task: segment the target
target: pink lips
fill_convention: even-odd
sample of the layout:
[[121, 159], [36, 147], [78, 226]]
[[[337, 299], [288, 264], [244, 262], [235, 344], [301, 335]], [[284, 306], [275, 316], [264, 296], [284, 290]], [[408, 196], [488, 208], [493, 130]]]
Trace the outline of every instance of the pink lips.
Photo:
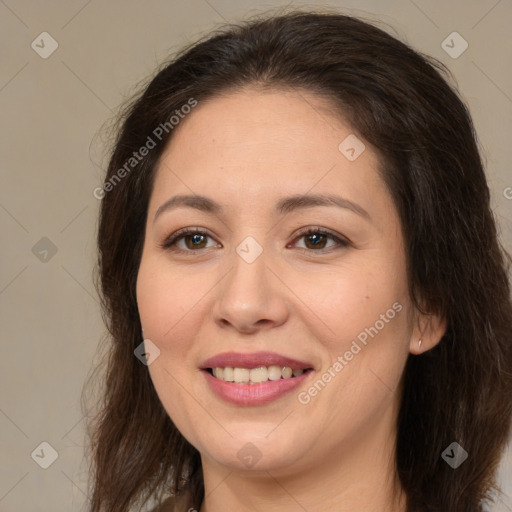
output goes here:
[[203, 362], [200, 368], [205, 369], [219, 367], [235, 367], [252, 369], [261, 366], [267, 366], [276, 365], [281, 367], [288, 366], [293, 369], [304, 369], [312, 368], [311, 364], [283, 356], [276, 353], [266, 352], [243, 353], [229, 352], [225, 352], [212, 357]]
[[[258, 352], [249, 354], [229, 352], [220, 354], [206, 360], [201, 366], [202, 372], [210, 388], [217, 396], [225, 401], [238, 405], [261, 405], [266, 404], [290, 392], [304, 382], [313, 371], [311, 364], [274, 353], [266, 352]], [[232, 382], [227, 382], [215, 377], [209, 373], [208, 369], [219, 367], [237, 367], [250, 369], [262, 366], [270, 366], [275, 365], [282, 367], [287, 366], [293, 369], [301, 369], [306, 370], [300, 376], [254, 384], [247, 383], [239, 384]]]

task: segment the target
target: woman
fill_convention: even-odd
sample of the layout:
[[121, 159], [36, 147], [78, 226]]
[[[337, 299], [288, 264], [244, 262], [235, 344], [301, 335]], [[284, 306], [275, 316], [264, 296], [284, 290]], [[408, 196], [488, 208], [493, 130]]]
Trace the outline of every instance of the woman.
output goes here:
[[363, 20], [334, 13], [296, 12], [231, 26], [187, 48], [157, 75], [125, 112], [103, 187], [98, 239], [101, 294], [111, 341], [103, 401], [91, 429], [93, 458], [91, 512], [137, 510], [155, 496], [162, 510], [222, 510], [451, 511], [480, 511], [495, 484], [496, 469], [510, 429], [512, 380], [512, 308], [506, 265], [510, 258], [499, 244], [474, 130], [468, 109], [440, 73], [444, 67]]

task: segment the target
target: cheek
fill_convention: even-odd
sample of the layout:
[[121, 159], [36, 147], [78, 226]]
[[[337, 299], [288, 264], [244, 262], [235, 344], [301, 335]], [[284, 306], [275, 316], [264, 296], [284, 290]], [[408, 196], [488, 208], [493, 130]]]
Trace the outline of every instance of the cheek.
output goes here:
[[204, 297], [205, 289], [200, 284], [197, 277], [186, 276], [186, 272], [173, 272], [162, 262], [162, 258], [149, 257], [141, 262], [137, 283], [137, 297], [139, 313], [144, 332], [144, 338], [151, 340], [160, 350], [159, 356], [148, 368], [156, 390], [165, 408], [175, 423], [179, 423], [180, 411], [186, 410], [187, 396], [185, 391], [190, 385], [190, 377], [197, 369], [197, 362], [192, 355], [195, 346], [193, 340], [198, 338], [198, 331], [207, 314]]
[[160, 258], [146, 257], [141, 261], [137, 281], [137, 299], [138, 309], [145, 336], [156, 342], [162, 343], [169, 338], [174, 338], [174, 334], [181, 329], [184, 323], [190, 323], [190, 317], [194, 315], [194, 308], [200, 309], [200, 300], [204, 290], [197, 276], [190, 275], [186, 272], [171, 272], [168, 267]]
[[389, 395], [389, 390], [394, 390], [400, 378], [408, 355], [410, 328], [408, 320], [409, 303], [404, 263], [399, 253], [394, 257], [385, 260], [369, 254], [364, 263], [349, 263], [335, 274], [316, 277], [314, 293], [304, 285], [297, 293], [308, 298], [307, 302], [317, 319], [315, 323], [318, 327], [316, 338], [322, 341], [328, 357], [328, 366], [338, 360], [337, 370], [331, 370], [336, 376], [330, 393], [325, 393], [325, 400], [333, 411], [338, 410], [336, 404], [342, 395], [350, 407], [379, 401]]
[[199, 401], [191, 399], [190, 377], [196, 369], [196, 362], [189, 355], [194, 346], [191, 342], [196, 335], [201, 318], [209, 313], [203, 309], [205, 301], [201, 301], [205, 288], [201, 288], [197, 278], [189, 276], [183, 277], [184, 272], [171, 272], [159, 261], [148, 257], [141, 261], [137, 282], [137, 298], [139, 314], [144, 331], [144, 337], [150, 339], [160, 349], [160, 354], [148, 368], [156, 392], [165, 409], [180, 432], [188, 433], [187, 438], [193, 445], [198, 442], [194, 425], [202, 423], [198, 420], [204, 412], [199, 405], [201, 397], [196, 397]]
[[[377, 321], [380, 328], [385, 321], [385, 329], [378, 329], [387, 332], [403, 329], [403, 325], [400, 319], [404, 314], [399, 315], [392, 305], [397, 302], [403, 305], [406, 299], [405, 276], [397, 272], [391, 260], [387, 266], [369, 254], [362, 265], [357, 259], [331, 271], [317, 272], [313, 275], [295, 276], [293, 290], [296, 295], [306, 307], [300, 306], [304, 313], [312, 319], [310, 323], [318, 325], [317, 337], [330, 347], [330, 352], [340, 350], [366, 328], [372, 327]], [[380, 316], [388, 311], [390, 312], [382, 321]]]

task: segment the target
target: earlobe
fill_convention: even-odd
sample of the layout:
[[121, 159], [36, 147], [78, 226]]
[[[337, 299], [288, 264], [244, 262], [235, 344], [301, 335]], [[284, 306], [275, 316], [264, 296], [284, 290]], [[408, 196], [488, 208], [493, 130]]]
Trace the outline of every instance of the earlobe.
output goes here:
[[410, 352], [415, 355], [418, 355], [422, 353], [426, 350], [426, 346], [424, 345], [423, 344], [423, 340], [420, 338], [416, 337], [411, 340], [410, 345]]
[[446, 331], [447, 323], [446, 319], [436, 314], [431, 315], [421, 315], [418, 321], [418, 326], [414, 329], [410, 343], [410, 351], [412, 354], [419, 355], [435, 347], [440, 342]]

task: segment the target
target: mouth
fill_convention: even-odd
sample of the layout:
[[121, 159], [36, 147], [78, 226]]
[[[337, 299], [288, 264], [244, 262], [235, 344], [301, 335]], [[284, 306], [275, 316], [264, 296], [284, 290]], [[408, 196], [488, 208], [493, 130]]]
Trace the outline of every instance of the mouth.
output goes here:
[[273, 381], [298, 377], [304, 372], [314, 370], [313, 365], [310, 363], [291, 358], [283, 355], [271, 352], [257, 352], [251, 353], [229, 352], [225, 352], [212, 357], [203, 362], [199, 369], [207, 371], [214, 377], [228, 382], [241, 383], [263, 383], [269, 381]]
[[206, 360], [199, 368], [211, 390], [221, 399], [230, 403], [243, 406], [264, 405], [289, 393], [304, 383], [315, 370], [312, 364], [271, 352], [241, 353], [230, 352], [219, 354]]
[[259, 366], [255, 368], [229, 367], [217, 367], [203, 369], [215, 378], [229, 383], [240, 384], [261, 384], [270, 381], [286, 380], [293, 379], [309, 372], [313, 371], [313, 368], [294, 368], [287, 366], [269, 365], [271, 366]]

